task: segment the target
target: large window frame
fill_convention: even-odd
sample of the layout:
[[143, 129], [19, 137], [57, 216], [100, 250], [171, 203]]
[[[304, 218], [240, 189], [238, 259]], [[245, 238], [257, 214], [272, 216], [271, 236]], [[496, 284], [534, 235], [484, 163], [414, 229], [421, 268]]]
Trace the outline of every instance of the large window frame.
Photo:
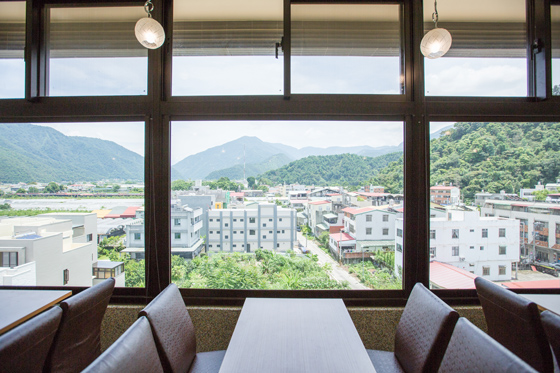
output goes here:
[[[162, 48], [148, 51], [148, 94], [142, 96], [45, 97], [46, 69], [44, 34], [47, 5], [82, 6], [144, 5], [144, 1], [108, 0], [96, 2], [89, 0], [28, 0], [26, 18], [26, 99], [0, 99], [0, 122], [18, 123], [32, 122], [145, 121], [146, 288], [116, 288], [112, 301], [120, 303], [146, 303], [170, 283], [171, 254], [170, 167], [170, 121], [231, 120], [327, 120], [400, 121], [404, 122], [404, 265], [402, 290], [286, 291], [181, 289], [186, 304], [207, 305], [241, 305], [246, 297], [332, 297], [344, 299], [347, 306], [403, 306], [416, 281], [429, 284], [429, 129], [430, 121], [550, 121], [560, 119], [560, 97], [551, 96], [550, 3], [559, 4], [559, 0], [527, 0], [527, 30], [528, 96], [521, 98], [489, 97], [426, 97], [424, 93], [424, 60], [419, 48], [424, 31], [422, 0], [390, 0], [380, 1], [340, 0], [328, 3], [402, 4], [402, 55], [404, 59], [404, 77], [405, 93], [401, 95], [330, 95], [290, 93], [290, 5], [303, 3], [321, 5], [319, 0], [284, 0], [284, 94], [277, 96], [244, 96], [176, 97], [171, 95], [173, 0], [154, 0], [153, 17], [162, 23], [168, 39]], [[437, 295], [451, 304], [477, 304], [475, 290], [433, 290]], [[558, 289], [525, 289], [515, 291], [521, 293], [539, 292], [560, 293]]]

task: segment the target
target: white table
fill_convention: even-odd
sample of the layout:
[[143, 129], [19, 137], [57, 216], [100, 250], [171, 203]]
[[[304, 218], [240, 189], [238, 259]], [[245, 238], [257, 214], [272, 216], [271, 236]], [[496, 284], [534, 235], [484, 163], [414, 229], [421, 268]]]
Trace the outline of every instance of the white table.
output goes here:
[[560, 315], [560, 294], [518, 294], [521, 296], [537, 304], [541, 310], [549, 310], [555, 313]]
[[247, 298], [236, 326], [221, 367], [220, 373], [240, 372], [245, 373], [272, 373], [281, 372], [292, 373], [319, 372], [323, 373], [334, 372], [346, 373], [353, 372], [376, 372], [344, 304], [341, 299], [285, 299]]
[[7, 290], [0, 290], [0, 334], [1, 334], [11, 329], [72, 295], [72, 291], [46, 290]]

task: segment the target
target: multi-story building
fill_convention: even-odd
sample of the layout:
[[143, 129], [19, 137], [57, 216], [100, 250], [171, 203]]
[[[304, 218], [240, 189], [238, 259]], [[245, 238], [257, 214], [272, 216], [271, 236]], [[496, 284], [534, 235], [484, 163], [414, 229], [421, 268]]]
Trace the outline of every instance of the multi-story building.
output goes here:
[[208, 219], [207, 252], [253, 252], [260, 248], [284, 252], [293, 249], [297, 242], [296, 233], [297, 221], [295, 209], [279, 207], [273, 203], [252, 204], [252, 208], [238, 209], [209, 210]]
[[[95, 281], [95, 270], [98, 264], [97, 251], [96, 215], [92, 213], [54, 213], [40, 215], [32, 217], [4, 219], [0, 221], [0, 284], [7, 285], [74, 286], [92, 286]], [[124, 286], [124, 273], [121, 262], [109, 262], [119, 273], [114, 272], [118, 286]]]
[[308, 223], [314, 235], [318, 236], [321, 230], [317, 225], [322, 223], [324, 219], [324, 215], [328, 214], [332, 212], [332, 202], [325, 200], [318, 201], [310, 201], [307, 205], [307, 209], [306, 214], [308, 219]]
[[[449, 264], [494, 281], [502, 281], [511, 279], [512, 264], [518, 262], [520, 258], [519, 245], [519, 221], [512, 219], [506, 219], [495, 217], [480, 217], [478, 211], [463, 207], [448, 208], [445, 217], [430, 218], [430, 256], [431, 260]], [[395, 273], [401, 273], [403, 258], [402, 250], [403, 246], [403, 219], [399, 218], [395, 222], [396, 228]]]
[[519, 235], [521, 238], [521, 254], [527, 257], [528, 261], [538, 260], [544, 262], [560, 262], [560, 207], [558, 204], [538, 202], [524, 202], [493, 200], [488, 200], [481, 208], [481, 216], [492, 216], [504, 218], [513, 218], [519, 221]]
[[430, 188], [430, 201], [442, 205], [454, 205], [459, 203], [460, 197], [460, 188], [451, 185], [449, 186], [441, 185], [437, 185]]
[[395, 219], [403, 214], [387, 206], [382, 207], [372, 206], [371, 207], [359, 208], [348, 207], [342, 210], [344, 214], [344, 231], [351, 235], [356, 241], [356, 251], [363, 252], [371, 252], [379, 250], [393, 250], [395, 243], [394, 239], [395, 235]]
[[[204, 225], [203, 220], [203, 208], [191, 208], [187, 205], [181, 206], [175, 202], [171, 207], [171, 251], [172, 255], [177, 255], [186, 259], [191, 259], [199, 255], [205, 246], [200, 234]], [[145, 259], [144, 240], [144, 219], [138, 219], [125, 227], [126, 237], [126, 248], [123, 252], [129, 253], [133, 259]]]

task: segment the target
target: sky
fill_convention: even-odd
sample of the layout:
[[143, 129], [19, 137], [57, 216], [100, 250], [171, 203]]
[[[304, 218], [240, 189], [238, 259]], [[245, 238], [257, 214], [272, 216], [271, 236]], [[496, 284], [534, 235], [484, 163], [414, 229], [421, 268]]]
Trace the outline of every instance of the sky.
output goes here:
[[[323, 147], [368, 145], [373, 147], [400, 144], [403, 140], [403, 124], [399, 122], [318, 122], [300, 121], [284, 122], [258, 121], [214, 122], [172, 122], [172, 165], [188, 156], [246, 135], [259, 137], [263, 141], [281, 143], [298, 148], [309, 146]], [[276, 59], [272, 56], [257, 57], [174, 57], [173, 95], [205, 95], [282, 94], [282, 58]], [[292, 63], [292, 89], [294, 93], [351, 93], [398, 94], [400, 75], [397, 59], [392, 57], [294, 57]], [[426, 61], [426, 95], [487, 96], [526, 96], [526, 64], [524, 59], [488, 58], [444, 58]], [[50, 65], [51, 70], [50, 91], [53, 96], [107, 95], [145, 95], [147, 70], [145, 58], [75, 58], [71, 59], [52, 59]], [[50, 126], [69, 136], [94, 137], [115, 142], [140, 155], [144, 154], [144, 123], [50, 123], [41, 125]], [[0, 98], [23, 97], [24, 64], [22, 60], [0, 58], [0, 81], [9, 83], [0, 85]], [[553, 60], [553, 76], [560, 80], [560, 60]], [[450, 123], [432, 123], [430, 132], [434, 132]], [[341, 66], [352, 66], [345, 69]]]

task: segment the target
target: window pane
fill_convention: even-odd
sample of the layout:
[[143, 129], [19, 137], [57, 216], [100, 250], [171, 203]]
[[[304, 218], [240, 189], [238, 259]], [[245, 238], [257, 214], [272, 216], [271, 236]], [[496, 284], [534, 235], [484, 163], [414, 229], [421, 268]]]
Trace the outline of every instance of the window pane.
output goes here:
[[560, 6], [551, 6], [551, 27], [552, 59], [552, 77], [553, 95], [560, 95]]
[[76, 8], [50, 8], [50, 31], [48, 37], [49, 75], [48, 96], [116, 95], [145, 95], [147, 88], [147, 49], [141, 46], [134, 34], [134, 27], [137, 20], [147, 15], [142, 6], [136, 7]]
[[[439, 96], [527, 96], [526, 26], [525, 0], [498, 0], [490, 2], [479, 0], [466, 2], [459, 0], [448, 0], [438, 3], [439, 22], [438, 27], [447, 29], [452, 35], [452, 46], [444, 57], [436, 59], [425, 58], [425, 85], [426, 95]], [[424, 17], [425, 33], [434, 28], [432, 17], [434, 6], [433, 1], [424, 1]]]
[[174, 4], [173, 61], [172, 94], [185, 96], [198, 95], [278, 95], [283, 93], [283, 64], [282, 51], [278, 50], [279, 56], [275, 58], [275, 44], [281, 41], [283, 33], [283, 0], [243, 0], [239, 1], [213, 0], [208, 1], [176, 0]]
[[[556, 134], [560, 127], [560, 123], [481, 123], [459, 122], [455, 123], [431, 123], [431, 210], [430, 229], [435, 232], [430, 238], [430, 247], [436, 248], [430, 264], [430, 281], [432, 286], [438, 288], [474, 288], [474, 277], [484, 276], [509, 288], [533, 288], [559, 287], [556, 266], [560, 267], [556, 239], [555, 223], [560, 219], [559, 199], [560, 145]], [[451, 237], [460, 237], [459, 242]]]
[[[402, 156], [403, 124], [399, 122], [172, 122], [172, 219], [183, 219], [187, 223], [172, 227], [172, 232], [181, 232], [182, 243], [172, 244], [172, 280], [181, 287], [204, 288], [278, 289], [401, 289], [403, 235], [397, 236], [397, 228], [403, 230], [403, 160]], [[345, 137], [332, 136], [344, 127]], [[312, 136], [293, 136], [294, 132], [312, 134]], [[324, 267], [327, 262], [333, 271]]]
[[[116, 286], [144, 286], [144, 246], [143, 242], [144, 186], [144, 123], [51, 123], [47, 124], [0, 124], [0, 197], [4, 201], [0, 205], [0, 231], [3, 237], [0, 241], [0, 252], [11, 251], [10, 262], [15, 268], [10, 272], [0, 269], [0, 285], [62, 286], [67, 278], [69, 286], [93, 286], [124, 264], [125, 271], [116, 277]], [[130, 242], [129, 236], [136, 231], [142, 240]]]
[[25, 1], [9, 1], [7, 2], [0, 2], [0, 82], [0, 98], [24, 98], [25, 94], [25, 65], [24, 58], [25, 36]]
[[346, 4], [328, 5], [304, 5], [298, 4], [292, 6], [292, 92], [297, 93], [360, 94], [403, 94], [404, 76], [401, 67], [400, 5], [350, 5]]

